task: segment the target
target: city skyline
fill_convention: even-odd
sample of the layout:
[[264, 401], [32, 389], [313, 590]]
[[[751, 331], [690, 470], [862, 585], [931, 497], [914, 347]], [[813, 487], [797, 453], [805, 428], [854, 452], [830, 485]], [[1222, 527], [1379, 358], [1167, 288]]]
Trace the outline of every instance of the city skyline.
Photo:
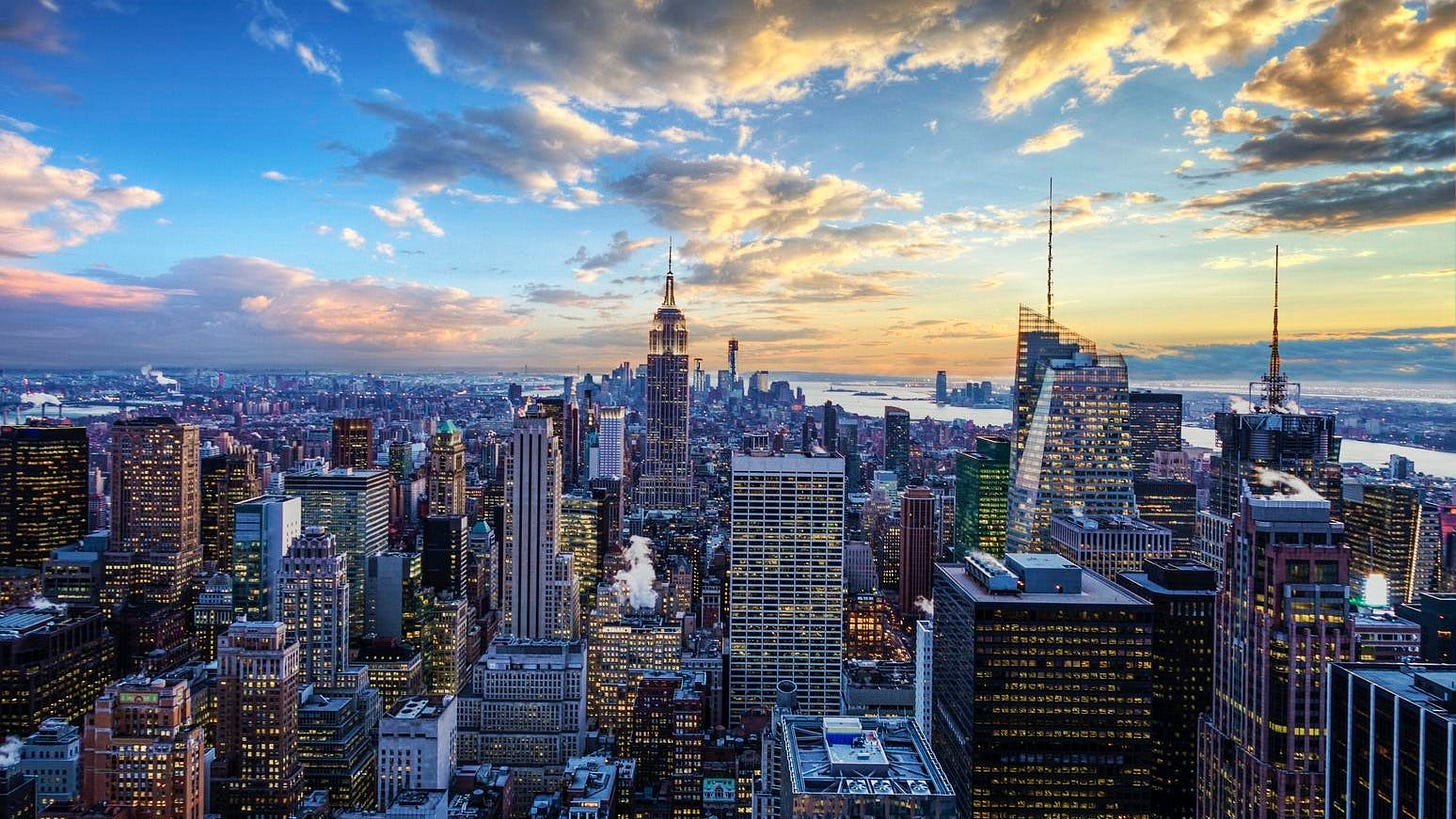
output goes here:
[[234, 5], [19, 2], [0, 21], [0, 302], [7, 310], [0, 366], [178, 366], [601, 371], [640, 354], [673, 239], [678, 249], [678, 295], [710, 372], [736, 336], [749, 369], [916, 374], [1007, 374], [1014, 354], [1015, 304], [1041, 309], [1046, 297], [1048, 177], [1055, 177], [1054, 318], [1126, 355], [1134, 382], [1256, 372], [1266, 340], [1273, 245], [1282, 245], [1284, 360], [1295, 379], [1418, 386], [1450, 382], [1456, 139], [1450, 118], [1455, 5], [1310, 0], [1255, 14], [1247, 2], [982, 8], [970, 4], [822, 7], [814, 1], [709, 5], [673, 0], [621, 9], [603, 2], [475, 9], [438, 2], [257, 1]]

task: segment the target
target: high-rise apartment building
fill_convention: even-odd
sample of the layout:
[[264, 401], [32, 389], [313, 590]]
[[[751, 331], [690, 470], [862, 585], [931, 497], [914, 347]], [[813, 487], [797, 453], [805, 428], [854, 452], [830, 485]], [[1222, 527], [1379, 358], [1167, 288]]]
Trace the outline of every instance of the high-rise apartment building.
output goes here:
[[628, 684], [633, 670], [675, 672], [681, 670], [683, 646], [682, 624], [649, 610], [632, 611], [618, 607], [614, 612], [595, 611], [586, 637], [587, 655], [587, 717], [594, 729], [616, 729], [625, 725], [631, 704]]
[[376, 797], [376, 737], [382, 712], [380, 693], [372, 686], [365, 666], [354, 666], [344, 678], [345, 687], [328, 689], [312, 688], [312, 695], [305, 695], [299, 710], [299, 758], [304, 777], [304, 792], [326, 790], [332, 807], [368, 810], [374, 806]]
[[17, 566], [40, 569], [52, 551], [80, 540], [87, 533], [88, 513], [88, 448], [86, 427], [30, 423], [24, 426], [0, 426], [0, 565]]
[[302, 504], [299, 498], [286, 495], [263, 495], [238, 504], [234, 510], [234, 536], [230, 567], [233, 577], [234, 607], [236, 613], [250, 620], [274, 620], [278, 618], [278, 579], [284, 552], [302, 531]]
[[438, 427], [430, 443], [428, 495], [428, 505], [430, 516], [457, 516], [466, 514], [465, 447], [461, 430], [452, 421], [444, 421]]
[[729, 724], [736, 724], [748, 709], [771, 705], [776, 699], [780, 681], [797, 683], [802, 714], [825, 715], [838, 713], [843, 645], [844, 472], [842, 459], [800, 455], [735, 454], [732, 459], [731, 554], [729, 569], [731, 616], [729, 624]]
[[200, 514], [200, 441], [198, 428], [163, 416], [116, 421], [111, 428], [111, 519], [110, 540], [103, 582], [103, 603], [114, 604], [135, 590], [158, 602], [171, 605], [181, 600], [185, 583], [201, 569]]
[[982, 551], [995, 555], [1003, 555], [1005, 551], [1010, 473], [1011, 442], [1008, 438], [996, 436], [977, 436], [974, 451], [957, 452], [956, 463], [955, 550], [960, 557], [971, 551]]
[[933, 725], [934, 753], [945, 767], [962, 817], [1091, 816], [1149, 817], [1152, 764], [1151, 722], [1153, 615], [1151, 604], [1055, 554], [1008, 553], [1004, 563], [984, 553], [974, 553], [960, 564], [937, 564], [935, 582]]
[[282, 622], [237, 622], [218, 639], [218, 720], [215, 737], [216, 753], [211, 780], [213, 810], [225, 816], [246, 816], [261, 819], [288, 819], [302, 795], [302, 769], [298, 758], [300, 665], [298, 642], [290, 641]]
[[1211, 703], [1213, 668], [1213, 618], [1218, 574], [1210, 567], [1189, 559], [1152, 559], [1145, 561], [1141, 571], [1120, 573], [1115, 580], [1125, 589], [1153, 604], [1152, 686], [1152, 814], [1155, 819], [1182, 819], [1194, 815], [1199, 718]]
[[676, 307], [673, 274], [669, 258], [663, 301], [655, 314], [649, 336], [649, 349], [646, 378], [646, 448], [638, 494], [639, 507], [650, 509], [687, 509], [693, 506], [694, 482], [690, 446], [690, 394], [688, 376], [688, 331], [683, 313]]
[[930, 598], [933, 566], [937, 557], [939, 540], [936, 522], [937, 497], [928, 487], [914, 486], [902, 493], [900, 509], [899, 580], [899, 607], [903, 617], [916, 617], [916, 601]]
[[887, 405], [884, 409], [883, 432], [883, 469], [894, 472], [900, 486], [906, 486], [910, 480], [910, 413], [899, 407]]
[[1292, 495], [1258, 495], [1245, 486], [1240, 511], [1234, 518], [1215, 611], [1214, 700], [1199, 729], [1197, 815], [1201, 819], [1228, 819], [1251, 816], [1305, 819], [1324, 816], [1323, 780], [1326, 725], [1321, 699], [1327, 665], [1352, 659], [1352, 639], [1348, 611], [1348, 552], [1343, 543], [1344, 525], [1331, 519], [1329, 502], [1308, 491]]
[[424, 587], [438, 593], [465, 596], [466, 587], [467, 555], [470, 531], [468, 518], [461, 515], [431, 515], [424, 520], [421, 554], [422, 560], [422, 578]]
[[579, 601], [570, 555], [559, 548], [561, 495], [560, 457], [558, 441], [549, 418], [530, 415], [515, 420], [507, 469], [507, 508], [506, 537], [503, 553], [504, 608], [504, 630], [522, 639], [569, 639], [576, 633]]
[[322, 527], [308, 527], [294, 539], [287, 555], [282, 558], [277, 586], [279, 601], [280, 618], [286, 627], [288, 640], [298, 643], [302, 683], [312, 683], [322, 688], [339, 688], [343, 683], [349, 657], [348, 629], [350, 600], [345, 557], [339, 554], [334, 536]]
[[83, 740], [83, 779], [81, 794], [85, 805], [103, 802], [158, 819], [202, 819], [204, 811], [204, 761], [206, 746], [203, 726], [194, 717], [190, 685], [187, 681], [133, 677], [110, 684], [87, 716]]
[[1456, 813], [1456, 765], [1451, 748], [1456, 747], [1456, 665], [1334, 663], [1329, 666], [1325, 685], [1329, 718], [1328, 756], [1324, 776], [1328, 819], [1363, 819], [1367, 817], [1449, 817]]
[[371, 605], [367, 592], [367, 576], [370, 559], [386, 550], [389, 536], [390, 473], [386, 470], [370, 469], [336, 468], [331, 470], [311, 470], [284, 474], [284, 489], [287, 494], [300, 497], [303, 505], [302, 520], [304, 526], [323, 526], [335, 537], [339, 552], [347, 557], [351, 600], [354, 604], [350, 617], [350, 638], [362, 637], [367, 612]]
[[233, 516], [235, 505], [262, 494], [262, 482], [258, 477], [255, 452], [249, 447], [238, 447], [231, 451], [201, 458], [200, 532], [204, 563], [217, 571], [231, 571], [234, 524]]
[[1154, 453], [1160, 451], [1176, 451], [1182, 449], [1182, 395], [1177, 393], [1164, 393], [1145, 390], [1132, 390], [1129, 394], [1132, 468], [1136, 477], [1146, 477], [1154, 461]]
[[369, 469], [374, 466], [373, 443], [373, 423], [370, 417], [337, 417], [333, 419], [330, 454], [330, 460], [334, 468]]
[[[1050, 549], [1050, 517], [1055, 514], [1136, 515], [1131, 458], [1127, 370], [1121, 355], [1097, 353], [1095, 345], [1023, 306], [1019, 336], [1016, 429], [1018, 449], [1013, 451], [1008, 523], [1008, 549], [1016, 552]], [[1021, 379], [1025, 370], [1034, 381], [1023, 385]], [[1021, 360], [1037, 351], [1034, 360]]]

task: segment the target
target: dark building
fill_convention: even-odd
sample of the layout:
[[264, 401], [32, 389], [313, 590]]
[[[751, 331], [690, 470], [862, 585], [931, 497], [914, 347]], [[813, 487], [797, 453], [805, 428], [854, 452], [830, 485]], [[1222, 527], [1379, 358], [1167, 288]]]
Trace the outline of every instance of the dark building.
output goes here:
[[44, 717], [57, 716], [77, 724], [92, 707], [96, 698], [116, 675], [115, 641], [107, 628], [104, 610], [74, 607], [55, 609], [19, 608], [0, 614], [0, 735], [26, 736], [35, 731]]
[[1429, 663], [1451, 664], [1456, 663], [1456, 594], [1427, 592], [1418, 595], [1415, 603], [1407, 603], [1396, 608], [1399, 616], [1419, 625], [1421, 629], [1420, 653], [1423, 661]]
[[884, 446], [883, 469], [895, 472], [900, 486], [908, 485], [910, 472], [910, 414], [902, 408], [887, 405], [884, 410]]
[[424, 521], [422, 556], [422, 578], [423, 586], [436, 592], [464, 596], [466, 592], [466, 563], [469, 535], [469, 520], [463, 515], [428, 516]]
[[997, 555], [1005, 553], [1008, 494], [1009, 490], [1011, 443], [1006, 437], [977, 437], [974, 451], [957, 452], [956, 463], [955, 547], [959, 557], [972, 550], [978, 550]]
[[688, 331], [684, 315], [675, 303], [674, 278], [669, 257], [663, 302], [655, 313], [649, 336], [649, 351], [646, 370], [646, 449], [638, 491], [639, 506], [646, 509], [687, 509], [693, 506], [694, 483], [690, 451], [689, 424], [691, 400], [688, 373]]
[[1172, 533], [1172, 549], [1175, 555], [1193, 557], [1198, 553], [1194, 543], [1197, 523], [1197, 488], [1192, 482], [1177, 479], [1139, 477], [1133, 482], [1139, 517], [1148, 522], [1164, 527]]
[[262, 484], [258, 477], [254, 452], [247, 447], [231, 452], [201, 458], [200, 532], [204, 562], [221, 571], [231, 571], [234, 534], [234, 506], [262, 494]]
[[1054, 554], [1008, 554], [1004, 562], [983, 554], [936, 566], [933, 677], [933, 747], [953, 786], [961, 817], [1151, 816], [1153, 605]]
[[22, 774], [15, 765], [7, 768], [0, 768], [0, 819], [34, 819], [37, 815], [36, 790], [36, 781], [33, 777]]
[[1456, 746], [1456, 665], [1368, 664], [1333, 663], [1328, 667], [1326, 705], [1329, 715], [1329, 753], [1324, 778], [1328, 819], [1364, 819], [1368, 817], [1451, 817], [1456, 807], [1456, 779], [1453, 775], [1452, 748]]
[[1365, 580], [1378, 573], [1386, 578], [1390, 602], [1401, 603], [1414, 600], [1417, 593], [1435, 589], [1440, 574], [1439, 523], [1435, 515], [1425, 515], [1419, 489], [1411, 485], [1381, 480], [1354, 479], [1344, 482], [1342, 489], [1342, 511], [1346, 529], [1346, 542], [1351, 554], [1350, 571], [1359, 596], [1365, 597]]
[[1119, 585], [1153, 604], [1152, 739], [1152, 816], [1161, 818], [1180, 819], [1194, 815], [1199, 716], [1211, 703], [1213, 675], [1213, 619], [1217, 574], [1211, 567], [1189, 559], [1148, 559], [1142, 572], [1123, 572], [1116, 577]]
[[0, 564], [40, 570], [52, 550], [80, 540], [87, 532], [88, 512], [87, 483], [88, 461], [87, 431], [85, 427], [31, 423], [24, 426], [0, 426]]
[[376, 787], [376, 758], [375, 739], [382, 710], [379, 692], [361, 683], [353, 689], [315, 689], [299, 706], [298, 758], [303, 770], [304, 792], [326, 791], [332, 807], [365, 810], [375, 807]]
[[931, 573], [937, 554], [936, 497], [928, 487], [909, 487], [902, 495], [900, 519], [901, 531], [899, 553], [899, 607], [903, 617], [917, 617], [916, 600], [929, 599], [931, 592]]
[[1144, 390], [1133, 390], [1129, 392], [1133, 471], [1135, 478], [1147, 475], [1153, 462], [1153, 453], [1157, 451], [1176, 451], [1182, 449], [1182, 394], [1152, 392]]
[[826, 453], [831, 456], [837, 455], [839, 447], [839, 432], [838, 411], [832, 401], [826, 401], [823, 407], [823, 421], [821, 431], [821, 444]]
[[373, 420], [368, 417], [335, 417], [333, 421], [331, 443], [331, 462], [333, 467], [340, 468], [369, 469], [373, 468]]

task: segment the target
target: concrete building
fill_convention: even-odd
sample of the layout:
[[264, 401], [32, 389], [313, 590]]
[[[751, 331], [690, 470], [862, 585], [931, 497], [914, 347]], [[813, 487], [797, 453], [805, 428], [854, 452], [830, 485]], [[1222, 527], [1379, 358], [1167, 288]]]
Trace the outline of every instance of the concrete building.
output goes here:
[[203, 727], [194, 719], [189, 683], [137, 677], [111, 684], [95, 704], [94, 712], [87, 717], [82, 748], [84, 777], [80, 794], [87, 804], [105, 803], [127, 807], [156, 819], [202, 819], [204, 807], [204, 759], [206, 751]]
[[1109, 580], [1115, 580], [1119, 573], [1140, 570], [1145, 559], [1164, 559], [1174, 557], [1171, 531], [1136, 517], [1118, 515], [1053, 515], [1051, 519], [1052, 550], [1083, 568], [1096, 572]]
[[507, 466], [507, 517], [502, 569], [504, 608], [503, 631], [523, 639], [570, 639], [577, 635], [579, 601], [571, 555], [559, 549], [561, 502], [561, 459], [558, 438], [550, 418], [531, 414], [517, 419], [513, 428]]
[[695, 486], [690, 448], [689, 425], [691, 397], [688, 374], [688, 332], [684, 315], [675, 303], [674, 278], [669, 259], [662, 304], [655, 313], [649, 336], [649, 347], [646, 371], [646, 448], [638, 491], [638, 502], [642, 508], [652, 510], [687, 509], [693, 507]]
[[47, 718], [41, 722], [39, 730], [26, 738], [20, 749], [19, 773], [34, 779], [36, 784], [36, 808], [42, 810], [53, 802], [69, 802], [80, 794], [80, 771], [81, 737], [79, 729], [65, 720], [57, 718]]
[[88, 444], [86, 427], [32, 422], [25, 426], [0, 426], [0, 565], [28, 567], [39, 570], [52, 551], [77, 541], [88, 532]]
[[914, 720], [842, 717], [815, 717], [788, 715], [778, 717], [775, 752], [780, 761], [779, 801], [782, 819], [807, 816], [832, 816], [847, 819], [950, 819], [957, 815], [954, 789]]
[[103, 557], [102, 605], [114, 605], [135, 591], [161, 604], [174, 605], [182, 599], [185, 585], [201, 569], [200, 508], [200, 440], [198, 427], [163, 417], [146, 417], [114, 422], [111, 432], [111, 524], [109, 549]]
[[298, 758], [300, 665], [298, 643], [288, 639], [286, 628], [282, 622], [235, 622], [218, 640], [218, 719], [216, 731], [216, 754], [211, 777], [212, 810], [227, 816], [247, 816], [262, 819], [287, 819], [302, 796], [303, 772]]
[[350, 604], [346, 556], [339, 554], [334, 536], [322, 527], [310, 526], [293, 539], [289, 552], [282, 560], [278, 586], [281, 618], [287, 629], [288, 639], [299, 644], [302, 681], [326, 688], [339, 688], [344, 678], [349, 657], [348, 627]]
[[456, 760], [455, 749], [457, 722], [456, 698], [452, 696], [424, 696], [403, 699], [391, 706], [380, 721], [379, 728], [377, 783], [377, 803], [390, 806], [401, 792], [413, 790], [447, 790]]
[[284, 491], [302, 499], [302, 525], [324, 527], [335, 537], [338, 551], [347, 558], [350, 594], [353, 605], [349, 619], [351, 640], [360, 638], [365, 631], [366, 613], [371, 607], [368, 595], [367, 573], [371, 558], [382, 553], [388, 545], [391, 477], [388, 470], [337, 468], [331, 470], [313, 469], [284, 474]]

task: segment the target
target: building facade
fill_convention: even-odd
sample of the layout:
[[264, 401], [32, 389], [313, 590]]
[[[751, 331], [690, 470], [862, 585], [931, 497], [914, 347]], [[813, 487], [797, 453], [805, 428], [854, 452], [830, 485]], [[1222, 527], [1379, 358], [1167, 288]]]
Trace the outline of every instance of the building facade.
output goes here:
[[80, 540], [88, 532], [88, 448], [86, 427], [30, 423], [24, 426], [0, 426], [0, 565], [26, 567], [39, 570], [52, 551]]
[[639, 506], [648, 509], [687, 509], [693, 506], [694, 484], [690, 445], [690, 408], [688, 332], [684, 316], [675, 303], [674, 279], [669, 258], [663, 301], [654, 316], [650, 332], [646, 379], [646, 450], [637, 497]]

